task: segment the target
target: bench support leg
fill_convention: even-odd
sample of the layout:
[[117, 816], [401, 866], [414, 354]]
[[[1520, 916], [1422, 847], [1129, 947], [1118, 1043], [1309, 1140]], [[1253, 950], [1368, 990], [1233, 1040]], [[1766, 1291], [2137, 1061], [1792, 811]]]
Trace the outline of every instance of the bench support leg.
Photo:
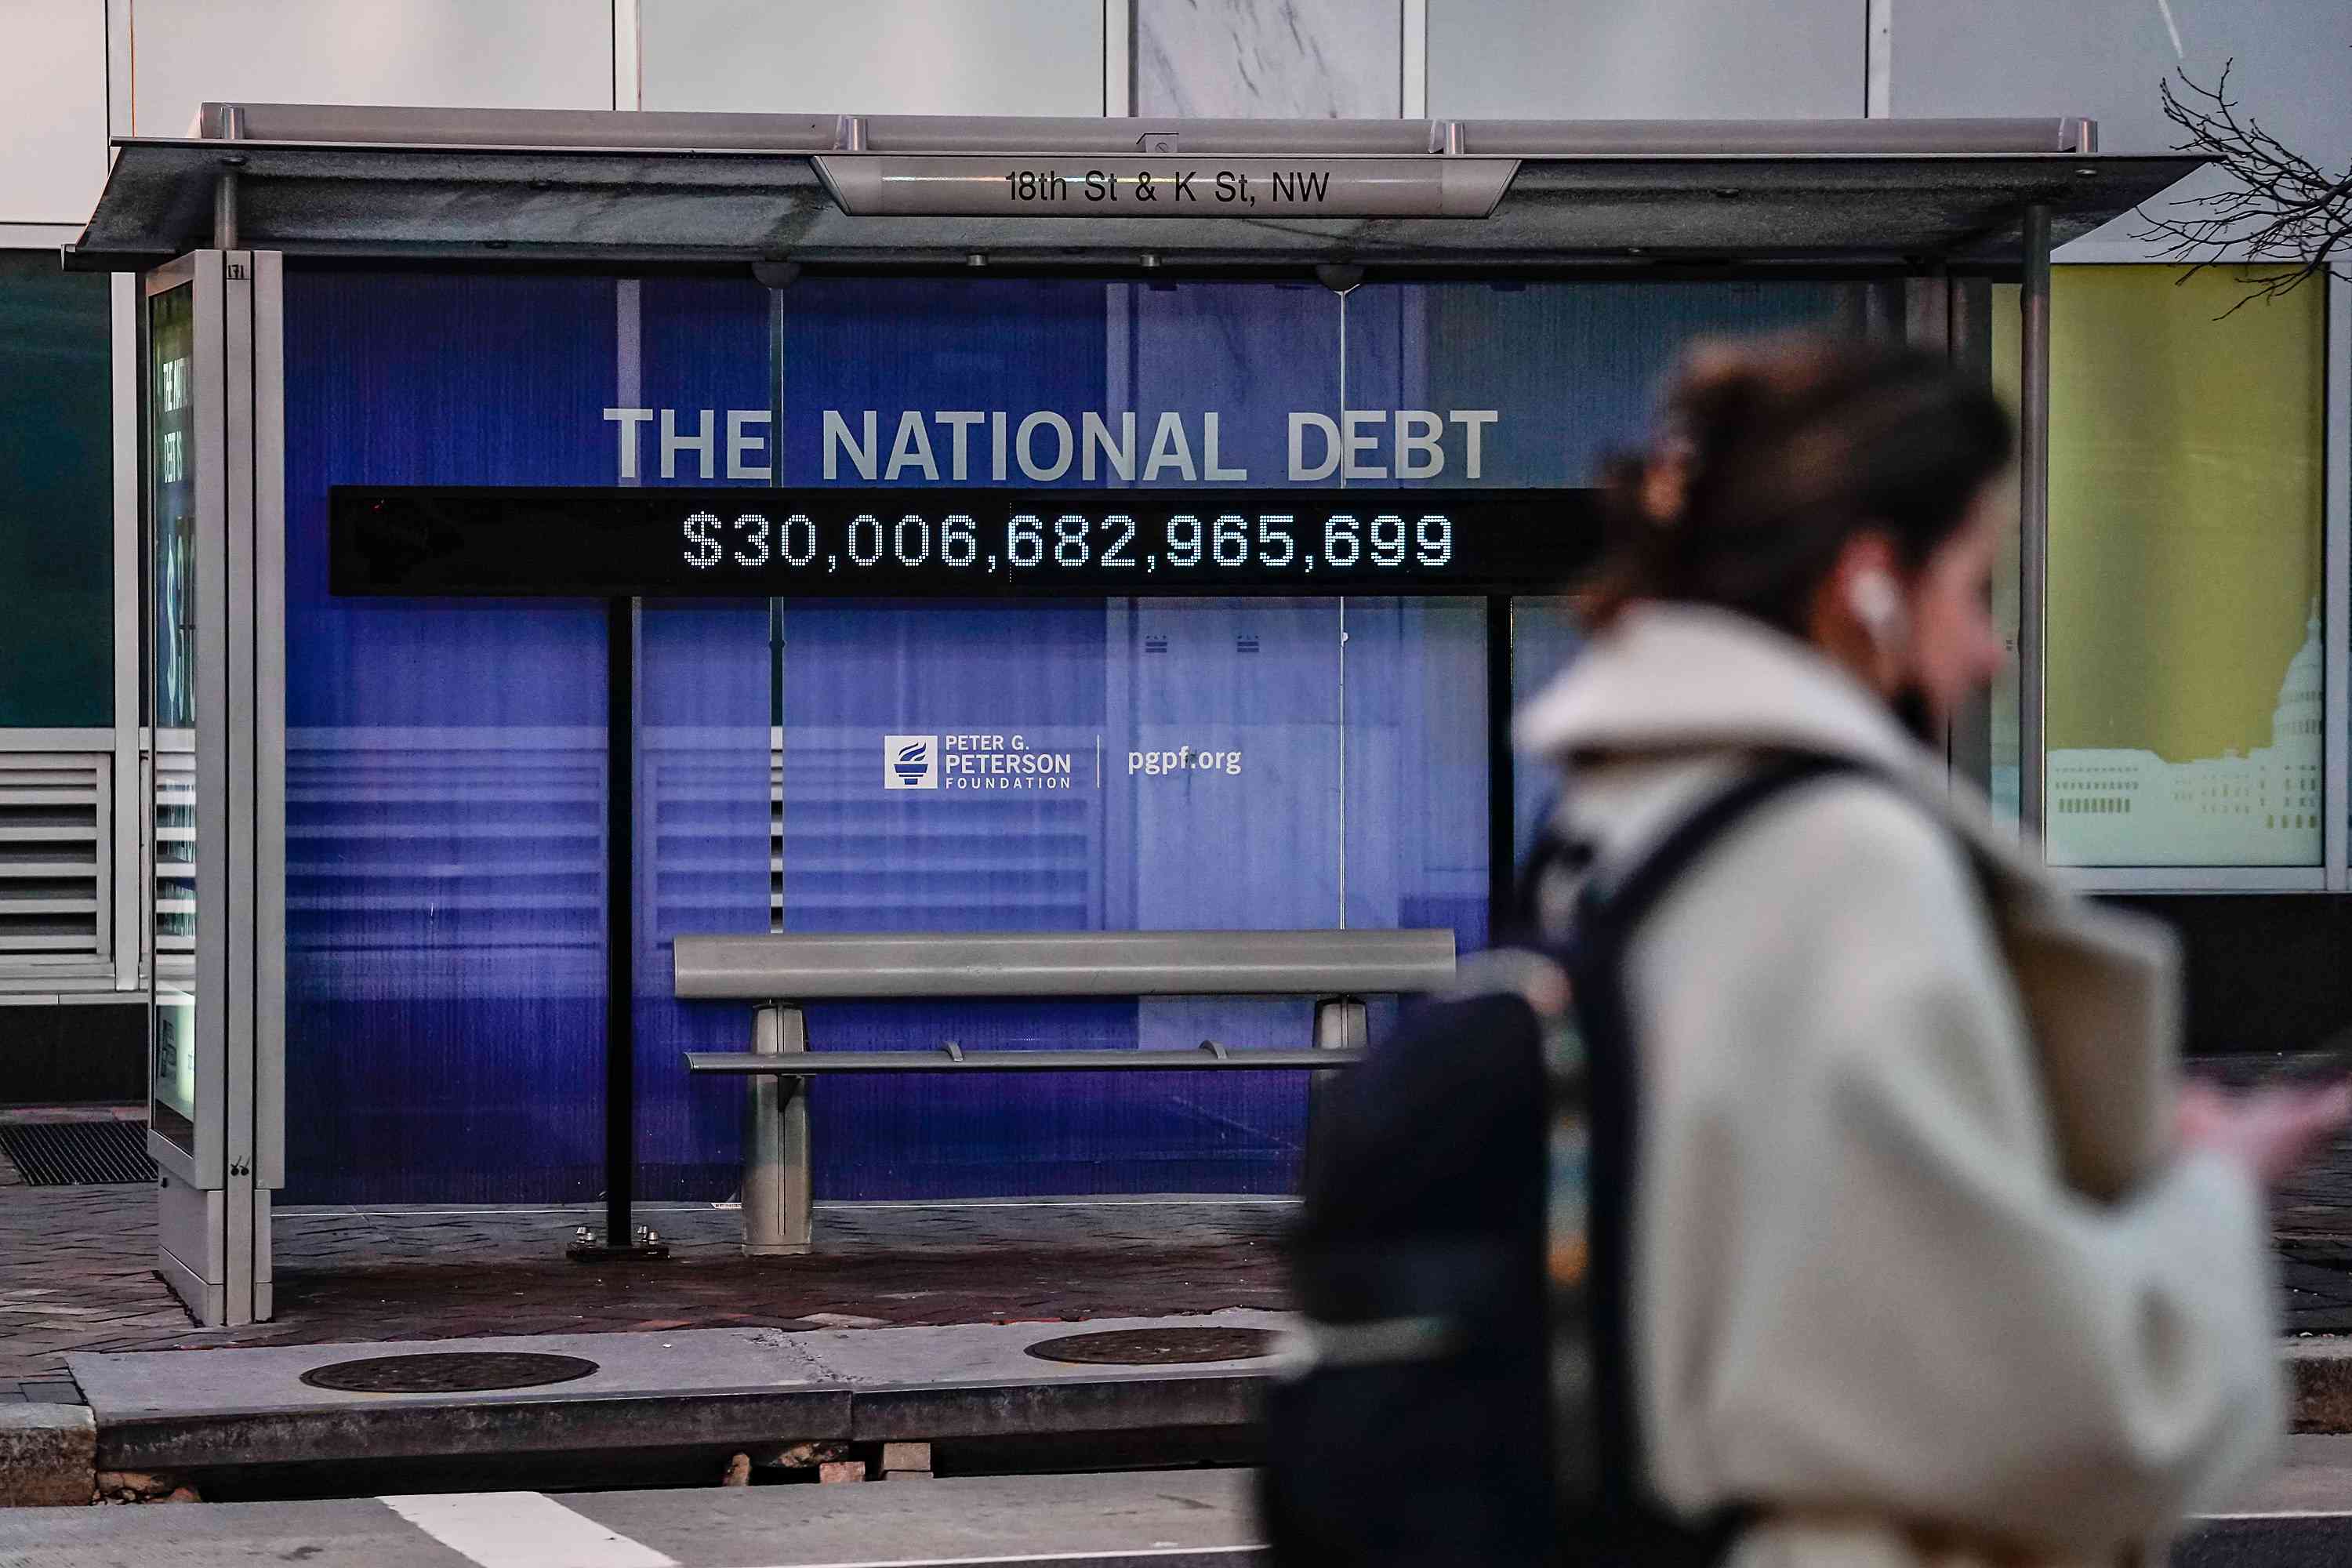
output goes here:
[[1318, 1000], [1314, 1016], [1314, 1047], [1318, 1049], [1362, 1049], [1368, 1043], [1368, 1014], [1365, 1003], [1358, 998], [1340, 997]]
[[[811, 1250], [812, 1219], [806, 1079], [762, 1076], [751, 1079], [742, 1179], [743, 1250], [747, 1256], [805, 1254]], [[753, 1052], [762, 1057], [806, 1051], [805, 1016], [799, 1006], [779, 1004], [761, 1006], [755, 1012]]]
[[[1313, 1045], [1316, 1049], [1363, 1048], [1368, 1043], [1369, 1026], [1366, 1005], [1360, 999], [1349, 997], [1326, 997], [1316, 1002], [1313, 1023]], [[1334, 1076], [1327, 1071], [1309, 1074], [1306, 1156], [1310, 1170], [1314, 1168], [1322, 1115], [1319, 1109], [1331, 1086], [1325, 1081]]]

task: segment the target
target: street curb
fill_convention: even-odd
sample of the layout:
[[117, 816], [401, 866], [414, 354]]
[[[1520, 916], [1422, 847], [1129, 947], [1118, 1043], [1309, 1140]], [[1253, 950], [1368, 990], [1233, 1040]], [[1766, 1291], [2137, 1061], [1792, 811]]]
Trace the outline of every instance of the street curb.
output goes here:
[[670, 1393], [528, 1395], [362, 1405], [262, 1408], [189, 1414], [123, 1414], [109, 1416], [98, 1429], [96, 1449], [105, 1469], [199, 1474], [293, 1464], [582, 1454], [623, 1450], [746, 1449], [821, 1441], [915, 1441], [1246, 1428], [1255, 1422], [1257, 1373], [1155, 1373], [1018, 1384], [991, 1382], [861, 1387], [835, 1384], [789, 1389], [758, 1387]]
[[744, 1443], [821, 1440], [849, 1436], [849, 1397], [845, 1389], [711, 1389], [687, 1394], [633, 1394], [404, 1403], [370, 1407], [281, 1407], [185, 1415], [129, 1415], [109, 1417], [98, 1431], [98, 1450], [107, 1469], [179, 1473], [299, 1463], [471, 1458], [488, 1456], [580, 1454], [608, 1450], [741, 1447]]
[[96, 1496], [96, 1426], [91, 1410], [82, 1405], [16, 1403], [0, 1405], [0, 1507], [89, 1505]]
[[[82, 1405], [0, 1405], [0, 1504], [88, 1504], [100, 1469], [175, 1473], [235, 1471], [306, 1463], [593, 1453], [610, 1450], [751, 1449], [796, 1441], [914, 1441], [1251, 1429], [1263, 1373], [1158, 1371], [1039, 1384], [973, 1383], [720, 1388], [677, 1393], [511, 1395], [353, 1406], [260, 1408], [191, 1415], [115, 1415], [100, 1426]], [[2294, 1431], [2352, 1434], [2352, 1336], [2290, 1340], [2282, 1346]]]

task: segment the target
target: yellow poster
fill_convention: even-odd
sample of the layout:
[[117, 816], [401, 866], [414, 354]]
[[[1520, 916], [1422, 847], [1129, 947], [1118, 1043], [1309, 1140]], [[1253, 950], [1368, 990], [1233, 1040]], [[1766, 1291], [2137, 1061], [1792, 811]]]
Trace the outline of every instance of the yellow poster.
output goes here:
[[2323, 588], [2324, 293], [2316, 287], [2234, 310], [2249, 287], [2236, 270], [2100, 266], [2055, 268], [2053, 293], [2050, 565], [2045, 674], [2046, 837], [2053, 863], [2089, 865], [2315, 865], [2321, 858], [2321, 659], [2317, 610]]

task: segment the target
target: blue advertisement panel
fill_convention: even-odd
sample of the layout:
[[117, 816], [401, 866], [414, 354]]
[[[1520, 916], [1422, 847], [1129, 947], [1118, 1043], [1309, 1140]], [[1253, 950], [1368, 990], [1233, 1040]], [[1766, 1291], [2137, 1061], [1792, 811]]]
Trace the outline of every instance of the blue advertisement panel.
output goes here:
[[289, 973], [286, 1202], [478, 1202], [590, 1197], [602, 1187], [601, 1059], [604, 1008], [604, 609], [599, 603], [352, 600], [328, 595], [324, 539], [328, 485], [341, 482], [604, 482], [612, 456], [600, 415], [615, 392], [614, 286], [610, 280], [289, 273], [285, 286], [288, 577], [287, 931]]
[[[633, 931], [636, 1193], [650, 1200], [726, 1198], [737, 1184], [744, 1110], [740, 1084], [689, 1077], [682, 1068], [684, 1051], [746, 1049], [746, 1009], [681, 1004], [672, 997], [671, 943], [678, 933], [762, 932], [771, 929], [772, 657], [771, 606], [766, 600], [645, 601], [639, 620]], [[749, 280], [657, 278], [619, 285], [616, 406], [681, 410], [667, 426], [652, 424], [635, 481], [646, 486], [724, 484], [757, 489], [773, 482], [772, 435], [770, 410], [770, 292]], [[622, 485], [617, 438], [612, 437], [598, 483]]]
[[[1465, 952], [1487, 940], [1492, 742], [1487, 602], [1466, 596], [645, 600], [640, 610], [632, 888], [604, 885], [604, 607], [595, 601], [339, 599], [326, 591], [325, 493], [331, 484], [1261, 489], [1583, 485], [1598, 455], [1639, 438], [1656, 382], [1689, 336], [1834, 316], [1843, 291], [1813, 285], [1370, 284], [1342, 297], [1312, 283], [806, 278], [777, 294], [734, 279], [560, 279], [333, 273], [289, 279], [290, 1201], [581, 1201], [600, 1191], [605, 900], [634, 900], [638, 1192], [648, 1198], [726, 1199], [736, 1184], [741, 1085], [688, 1079], [683, 1051], [748, 1047], [749, 1008], [670, 998], [670, 943], [688, 932], [1449, 927]], [[818, 1197], [899, 1200], [1012, 1194], [1292, 1190], [1306, 1118], [1304, 1074], [828, 1078], [810, 1091]], [[832, 1005], [808, 1010], [812, 1048], [1298, 1047], [1309, 1039], [1307, 1002], [1154, 1000]], [[1564, 601], [1523, 601], [1511, 619], [1513, 688], [1528, 689], [1575, 645]], [[851, 548], [940, 549], [933, 520], [877, 516]], [[1034, 532], [971, 548], [1099, 552], [1041, 505]], [[1400, 549], [1381, 521], [1328, 551]], [[1171, 547], [1223, 548], [1212, 518]], [[1519, 770], [1522, 830], [1544, 781]]]

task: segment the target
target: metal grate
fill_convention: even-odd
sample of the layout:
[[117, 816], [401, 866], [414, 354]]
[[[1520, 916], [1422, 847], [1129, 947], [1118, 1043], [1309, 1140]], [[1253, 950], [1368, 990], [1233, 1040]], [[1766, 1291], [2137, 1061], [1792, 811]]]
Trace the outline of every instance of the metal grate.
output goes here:
[[146, 1150], [146, 1128], [143, 1122], [117, 1121], [26, 1123], [0, 1126], [0, 1144], [29, 1186], [49, 1186], [152, 1184], [157, 1179], [157, 1168]]
[[107, 903], [110, 889], [109, 807], [110, 757], [100, 752], [12, 752], [0, 755], [0, 967], [26, 967], [100, 960], [108, 954]]

